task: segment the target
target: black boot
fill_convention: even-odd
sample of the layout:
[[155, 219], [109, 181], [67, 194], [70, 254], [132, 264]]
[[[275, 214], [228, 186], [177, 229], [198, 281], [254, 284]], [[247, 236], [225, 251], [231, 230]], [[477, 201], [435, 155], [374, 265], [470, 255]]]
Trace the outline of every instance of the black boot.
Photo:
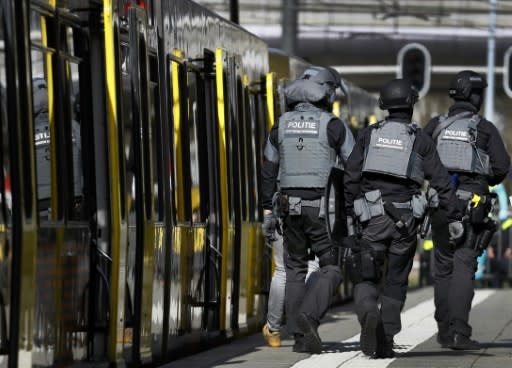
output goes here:
[[295, 342], [292, 348], [293, 353], [294, 352], [301, 353], [307, 353], [309, 352], [306, 347], [304, 343], [304, 336], [301, 334], [294, 334], [294, 338]]
[[392, 338], [386, 338], [384, 342], [379, 342], [377, 348], [375, 356], [377, 358], [385, 359], [386, 358], [392, 358], [395, 356], [395, 352], [393, 350], [393, 346], [394, 342]]
[[361, 349], [364, 354], [368, 356], [373, 356], [377, 351], [379, 343], [381, 343], [385, 340], [384, 335], [382, 323], [381, 319], [379, 314], [375, 312], [368, 312], [364, 320], [360, 337], [360, 341]]
[[298, 328], [304, 335], [303, 341], [306, 348], [309, 352], [316, 354], [320, 354], [322, 350], [322, 343], [317, 331], [318, 325], [315, 321], [309, 317], [304, 313], [300, 313], [296, 319], [296, 323]]
[[442, 348], [450, 348], [451, 345], [453, 341], [453, 338], [444, 334], [441, 334], [439, 331], [436, 337], [437, 342], [441, 345]]
[[454, 333], [453, 339], [451, 344], [449, 347], [454, 350], [479, 350], [481, 349], [480, 345], [477, 341], [473, 340], [472, 340], [467, 336], [456, 333]]

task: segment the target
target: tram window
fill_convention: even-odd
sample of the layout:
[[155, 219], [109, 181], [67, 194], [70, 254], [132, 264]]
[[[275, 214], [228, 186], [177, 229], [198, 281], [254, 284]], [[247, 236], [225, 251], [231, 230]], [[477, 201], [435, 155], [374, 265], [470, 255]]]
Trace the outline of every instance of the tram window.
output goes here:
[[231, 58], [227, 58], [227, 69], [223, 70], [225, 85], [225, 105], [228, 111], [226, 118], [225, 132], [226, 142], [225, 150], [226, 150], [227, 171], [228, 195], [228, 217], [230, 221], [234, 221], [235, 211], [234, 205], [235, 195], [235, 176], [236, 172], [234, 166], [233, 160], [235, 157], [233, 153], [233, 141], [232, 130], [236, 118], [235, 107], [236, 99], [233, 97], [236, 96], [236, 90], [232, 78], [234, 75], [234, 60]]
[[240, 163], [239, 165], [240, 171], [239, 183], [241, 203], [240, 202], [241, 212], [241, 219], [245, 221], [247, 220], [247, 212], [248, 192], [249, 188], [247, 184], [248, 172], [250, 169], [248, 151], [249, 153], [249, 148], [246, 143], [247, 129], [247, 125], [248, 121], [246, 116], [245, 103], [246, 92], [240, 74], [239, 67], [237, 64], [237, 77], [236, 81], [237, 105], [238, 114], [236, 123], [237, 125], [238, 139]]
[[204, 98], [204, 83], [202, 79], [198, 78], [198, 74], [194, 72], [188, 73], [190, 121], [190, 151], [191, 173], [191, 182], [192, 218], [193, 222], [202, 222], [206, 221], [207, 213], [207, 173], [208, 167], [206, 149], [206, 141], [204, 133], [206, 129]]
[[148, 20], [148, 25], [151, 27], [155, 26], [154, 25], [155, 20], [154, 17], [154, 0], [145, 0], [144, 3], [144, 8], [146, 9]]
[[36, 160], [37, 193], [38, 201], [38, 209], [41, 221], [49, 220], [51, 211], [51, 195], [52, 197], [51, 185], [52, 178], [51, 171], [51, 139], [49, 117], [48, 86], [44, 75], [46, 54], [41, 52], [32, 51], [32, 64], [33, 82], [32, 89], [34, 133], [35, 152]]
[[172, 156], [173, 158], [173, 178], [175, 201], [175, 210], [176, 220], [180, 222], [189, 221], [192, 219], [191, 191], [190, 156], [190, 151], [188, 123], [188, 100], [187, 77], [185, 65], [171, 60], [172, 100], [172, 110], [174, 133], [174, 140]]
[[[121, 141], [121, 149], [124, 155], [125, 167], [124, 173], [122, 164], [119, 168], [121, 172], [120, 177], [126, 179], [121, 181], [121, 203], [123, 210], [126, 203], [128, 216], [133, 217], [135, 213], [136, 187], [135, 182], [136, 178], [135, 171], [135, 163], [133, 137], [133, 121], [131, 103], [131, 82], [129, 72], [129, 50], [127, 45], [122, 45], [120, 58], [121, 66], [121, 73], [122, 77], [120, 89], [122, 112], [121, 116], [123, 120]], [[125, 202], [125, 196], [128, 196], [129, 200]], [[121, 211], [124, 217], [124, 211]]]
[[253, 214], [256, 202], [255, 203], [254, 193], [258, 190], [255, 185], [256, 159], [256, 154], [254, 148], [254, 133], [253, 129], [254, 125], [254, 111], [251, 102], [251, 95], [248, 87], [245, 90], [244, 97], [245, 127], [245, 140], [244, 145], [246, 148], [246, 155], [247, 159], [246, 163], [247, 179], [247, 199], [246, 220], [250, 221], [254, 220]]
[[148, 24], [151, 28], [154, 24], [154, 0], [123, 0], [119, 3], [122, 8], [122, 12], [119, 12], [126, 18], [128, 11], [128, 9], [135, 6], [142, 8], [146, 11], [148, 19]]
[[153, 167], [152, 173], [153, 175], [152, 187], [154, 198], [154, 203], [155, 219], [162, 222], [164, 213], [163, 208], [163, 197], [162, 193], [163, 187], [163, 174], [161, 169], [162, 155], [161, 149], [162, 145], [162, 140], [159, 133], [161, 130], [159, 125], [161, 121], [160, 117], [159, 102], [160, 101], [158, 85], [155, 81], [158, 81], [158, 70], [157, 59], [153, 57], [150, 57], [150, 78], [151, 80], [149, 84], [150, 92], [150, 104], [149, 108], [150, 113], [151, 131], [150, 143], [152, 147]]
[[81, 125], [86, 124], [80, 120], [78, 85], [78, 64], [65, 61], [66, 68], [69, 78], [67, 81], [69, 94], [64, 97], [68, 100], [62, 102], [68, 104], [71, 112], [71, 143], [72, 158], [71, 162], [73, 175], [72, 186], [72, 195], [73, 201], [71, 209], [70, 219], [75, 220], [81, 220], [85, 218], [84, 204], [85, 206], [83, 186], [84, 184], [82, 158], [81, 133]]
[[41, 26], [42, 16], [38, 13], [34, 11], [31, 11], [30, 16], [30, 38], [32, 46], [36, 45], [38, 46], [42, 46], [42, 37]]
[[[259, 163], [263, 161], [263, 148], [267, 133], [268, 118], [264, 94], [257, 94], [253, 99], [255, 114], [254, 113], [255, 119], [253, 127], [253, 134], [255, 142], [255, 152], [256, 162]], [[255, 192], [256, 203], [259, 203], [259, 187], [261, 182], [261, 171], [259, 165], [257, 167], [255, 179], [255, 188], [258, 188]], [[254, 216], [256, 221], [260, 221], [262, 218], [262, 209], [259, 205], [255, 210]]]

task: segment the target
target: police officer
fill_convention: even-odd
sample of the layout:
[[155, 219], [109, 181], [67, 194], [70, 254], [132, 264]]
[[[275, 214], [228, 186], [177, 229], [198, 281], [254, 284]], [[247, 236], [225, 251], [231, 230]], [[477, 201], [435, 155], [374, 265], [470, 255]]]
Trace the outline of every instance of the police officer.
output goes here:
[[444, 347], [463, 350], [479, 349], [478, 343], [470, 339], [472, 329], [468, 322], [474, 290], [473, 280], [477, 264], [476, 259], [485, 245], [481, 243], [485, 232], [489, 240], [494, 230], [492, 221], [488, 217], [491, 206], [492, 199], [489, 195], [489, 185], [496, 185], [506, 177], [511, 162], [499, 133], [493, 124], [478, 114], [482, 103], [484, 89], [487, 85], [486, 80], [475, 71], [465, 70], [458, 73], [451, 82], [449, 94], [454, 101], [447, 114], [433, 118], [425, 128], [425, 133], [431, 135], [437, 145], [439, 155], [444, 165], [452, 175], [452, 184], [457, 190], [458, 203], [468, 219], [466, 223], [466, 240], [461, 244], [452, 244], [446, 238], [446, 213], [441, 209], [434, 214], [432, 221], [432, 228], [435, 251], [435, 318], [438, 324], [437, 340]]
[[[272, 199], [275, 191], [279, 171], [284, 246], [287, 254], [285, 259], [286, 275], [286, 309], [288, 329], [295, 339], [294, 352], [321, 353], [321, 340], [317, 331], [320, 320], [324, 315], [341, 280], [341, 272], [338, 262], [337, 248], [333, 247], [330, 242], [323, 213], [324, 193], [330, 171], [337, 164], [342, 167], [354, 144], [354, 140], [346, 123], [340, 120], [330, 112], [335, 98], [337, 88], [342, 86], [340, 77], [336, 71], [330, 68], [310, 67], [286, 88], [285, 93], [288, 105], [293, 106], [293, 110], [283, 114], [273, 127], [269, 135], [264, 154], [265, 158], [262, 168], [262, 203], [264, 211], [263, 231], [265, 236], [272, 237], [277, 220], [272, 210]], [[318, 257], [320, 266], [319, 274], [312, 285], [306, 289], [305, 281], [310, 251]]]
[[[380, 91], [379, 108], [390, 111], [386, 119], [364, 129], [359, 135], [355, 146], [347, 162], [344, 181], [346, 210], [350, 221], [352, 216], [359, 225], [359, 239], [354, 234], [346, 239], [345, 244], [354, 250], [347, 262], [354, 285], [354, 299], [357, 316], [362, 327], [361, 338], [361, 348], [365, 355], [382, 358], [393, 357], [393, 338], [401, 329], [400, 313], [405, 301], [409, 273], [411, 269], [417, 243], [417, 227], [427, 204], [420, 191], [425, 177], [438, 192], [441, 204], [445, 208], [448, 218], [451, 238], [461, 238], [463, 230], [460, 211], [454, 206], [455, 192], [451, 187], [449, 174], [442, 164], [431, 139], [411, 122], [414, 105], [418, 98], [418, 94], [409, 81], [404, 79], [395, 79], [386, 83]], [[387, 267], [385, 285], [380, 296], [378, 286], [384, 273], [384, 263]], [[380, 311], [378, 305], [379, 295], [381, 303]]]
[[[50, 156], [51, 142], [48, 108], [48, 88], [45, 79], [37, 77], [33, 79], [33, 106], [35, 135], [34, 136], [35, 146], [38, 202], [38, 208], [41, 218], [45, 220], [49, 219], [51, 210], [50, 206], [51, 198], [51, 167]], [[72, 120], [72, 145], [73, 159], [74, 211], [73, 216], [80, 217], [80, 213], [83, 202], [83, 185], [81, 155], [81, 145], [80, 126], [76, 120]]]

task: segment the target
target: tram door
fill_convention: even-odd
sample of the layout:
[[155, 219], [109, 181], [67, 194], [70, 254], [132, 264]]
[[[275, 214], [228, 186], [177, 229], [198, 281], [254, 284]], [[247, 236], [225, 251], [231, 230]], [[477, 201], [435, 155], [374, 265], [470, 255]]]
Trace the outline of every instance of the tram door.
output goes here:
[[156, 267], [155, 254], [160, 254], [163, 247], [163, 224], [156, 225], [162, 210], [161, 201], [162, 178], [157, 173], [156, 157], [161, 151], [154, 124], [159, 121], [159, 111], [154, 100], [157, 92], [155, 73], [156, 68], [155, 53], [148, 42], [148, 26], [146, 12], [139, 7], [132, 7], [127, 12], [128, 30], [127, 38], [122, 38], [122, 92], [124, 143], [123, 150], [126, 162], [126, 201], [128, 217], [127, 288], [125, 308], [125, 328], [123, 342], [125, 359], [136, 364], [151, 361], [154, 348], [152, 339], [161, 340], [162, 328], [152, 323], [153, 302], [157, 304], [162, 301], [153, 300], [153, 291], [158, 289], [154, 283], [163, 278], [163, 269]]
[[86, 359], [88, 355], [88, 316], [92, 233], [90, 225], [91, 217], [95, 210], [93, 173], [93, 163], [83, 158], [93, 152], [89, 134], [92, 130], [92, 122], [86, 113], [80, 113], [80, 94], [83, 102], [88, 99], [87, 84], [90, 79], [90, 70], [87, 65], [87, 34], [81, 27], [82, 21], [78, 15], [65, 8], [56, 9], [56, 1], [43, 2], [34, 0], [31, 4], [29, 16], [30, 26], [32, 107], [33, 113], [38, 227], [36, 256], [35, 317], [33, 364], [44, 366], [69, 363]]

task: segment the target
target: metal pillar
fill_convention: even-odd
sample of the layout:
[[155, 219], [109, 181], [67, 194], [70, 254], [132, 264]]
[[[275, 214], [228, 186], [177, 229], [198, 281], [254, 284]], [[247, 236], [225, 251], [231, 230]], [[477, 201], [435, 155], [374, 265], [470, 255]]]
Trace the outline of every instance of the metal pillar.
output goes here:
[[297, 38], [298, 26], [297, 28], [298, 16], [298, 0], [282, 0], [282, 31], [281, 48], [286, 52], [291, 55], [295, 55], [296, 51]]
[[232, 21], [234, 23], [239, 24], [239, 1], [237, 0], [230, 0], [229, 4], [230, 14], [230, 21]]
[[487, 78], [488, 86], [486, 95], [485, 110], [485, 118], [493, 123], [494, 115], [494, 111], [495, 89], [494, 85], [495, 77], [494, 79], [495, 71], [495, 62], [496, 24], [496, 14], [497, 0], [489, 0], [490, 5], [489, 28], [488, 46], [487, 59]]

